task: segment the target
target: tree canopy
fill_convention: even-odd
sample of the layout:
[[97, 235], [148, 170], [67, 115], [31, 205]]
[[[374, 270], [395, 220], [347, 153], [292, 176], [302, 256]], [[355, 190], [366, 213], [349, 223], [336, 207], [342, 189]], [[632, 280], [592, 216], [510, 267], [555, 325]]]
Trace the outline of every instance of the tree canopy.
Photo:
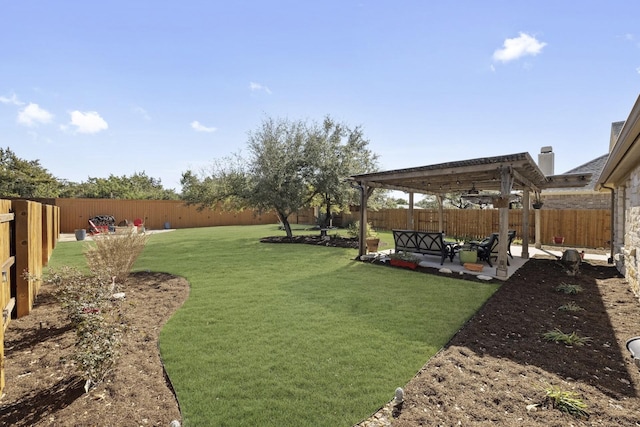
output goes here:
[[111, 175], [107, 178], [89, 177], [86, 182], [78, 183], [66, 183], [63, 194], [66, 197], [89, 198], [103, 198], [126, 199], [151, 200], [174, 200], [179, 198], [178, 194], [172, 189], [164, 189], [160, 179], [147, 176], [145, 172], [135, 173], [130, 176], [119, 176]]
[[76, 183], [57, 178], [50, 173], [41, 165], [39, 160], [25, 160], [20, 158], [9, 148], [4, 149], [0, 148], [0, 197], [41, 198], [51, 198], [62, 197], [75, 198], [107, 198], [130, 199], [178, 199], [179, 195], [173, 189], [164, 189], [160, 180], [147, 176], [144, 172], [131, 175], [118, 177], [111, 174], [108, 178], [95, 178], [89, 177], [86, 182]]
[[40, 164], [39, 160], [28, 161], [20, 158], [9, 148], [4, 149], [0, 148], [0, 197], [48, 198], [58, 197], [62, 188], [63, 184], [43, 167]]
[[310, 188], [313, 193], [312, 205], [321, 207], [324, 214], [323, 226], [328, 226], [332, 216], [332, 207], [337, 211], [348, 209], [349, 205], [355, 203], [356, 194], [345, 178], [351, 175], [367, 173], [375, 170], [377, 166], [377, 155], [367, 148], [369, 141], [365, 139], [361, 128], [351, 129], [345, 125], [336, 122], [326, 116], [321, 126], [313, 126], [309, 131], [309, 139], [305, 147], [305, 155], [309, 163], [309, 182]]

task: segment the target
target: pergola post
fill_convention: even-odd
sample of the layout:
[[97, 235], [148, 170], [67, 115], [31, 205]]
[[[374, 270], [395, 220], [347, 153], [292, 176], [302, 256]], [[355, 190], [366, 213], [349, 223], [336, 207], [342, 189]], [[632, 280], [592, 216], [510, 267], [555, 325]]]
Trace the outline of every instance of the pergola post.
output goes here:
[[535, 248], [537, 249], [541, 249], [542, 245], [541, 240], [541, 214], [540, 209], [534, 209], [535, 232]]
[[436, 196], [438, 203], [439, 226], [438, 232], [439, 231], [440, 232], [444, 231], [444, 216], [443, 199], [441, 194], [437, 194]]
[[361, 181], [357, 186], [360, 191], [360, 218], [359, 241], [359, 253], [358, 258], [359, 258], [367, 253], [366, 240], [367, 235], [366, 233], [368, 220], [367, 217], [367, 209], [368, 199], [373, 191], [373, 187], [368, 187], [365, 181]]
[[499, 226], [498, 249], [498, 256], [496, 270], [496, 278], [505, 279], [508, 277], [508, 261], [507, 257], [508, 245], [509, 208], [508, 199], [509, 201], [514, 179], [510, 167], [501, 167], [501, 192], [500, 196], [503, 201], [507, 201], [507, 203], [502, 203], [499, 208]]
[[409, 196], [409, 202], [407, 224], [407, 228], [411, 230], [415, 230], [414, 225], [414, 193], [410, 191]]
[[528, 188], [525, 188], [523, 191], [522, 206], [523, 204], [523, 222], [522, 249], [521, 258], [525, 259], [529, 259], [528, 244], [529, 246], [529, 214], [530, 192]]

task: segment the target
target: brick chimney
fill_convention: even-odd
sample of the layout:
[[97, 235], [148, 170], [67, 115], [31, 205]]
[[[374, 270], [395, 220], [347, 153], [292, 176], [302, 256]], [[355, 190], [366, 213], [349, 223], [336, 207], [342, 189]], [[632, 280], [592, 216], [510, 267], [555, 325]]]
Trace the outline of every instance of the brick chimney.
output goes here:
[[551, 146], [543, 146], [538, 157], [538, 165], [540, 169], [544, 174], [545, 176], [554, 175], [554, 154]]
[[617, 141], [619, 135], [625, 123], [625, 121], [620, 121], [618, 122], [613, 122], [611, 126], [610, 144], [609, 151], [610, 151], [610, 153], [614, 146]]

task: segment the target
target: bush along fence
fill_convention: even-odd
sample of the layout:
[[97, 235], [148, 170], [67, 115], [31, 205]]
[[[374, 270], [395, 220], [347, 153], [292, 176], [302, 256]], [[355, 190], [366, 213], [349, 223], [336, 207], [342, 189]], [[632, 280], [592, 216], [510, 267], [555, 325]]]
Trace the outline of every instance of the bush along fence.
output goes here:
[[5, 386], [4, 368], [4, 332], [7, 328], [12, 317], [21, 317], [29, 314], [33, 308], [33, 304], [40, 288], [43, 267], [48, 263], [60, 233], [60, 211], [58, 207], [25, 200], [6, 200], [0, 199], [0, 262], [1, 268], [0, 291], [0, 304], [2, 308], [2, 315], [3, 325], [0, 329], [0, 395]]

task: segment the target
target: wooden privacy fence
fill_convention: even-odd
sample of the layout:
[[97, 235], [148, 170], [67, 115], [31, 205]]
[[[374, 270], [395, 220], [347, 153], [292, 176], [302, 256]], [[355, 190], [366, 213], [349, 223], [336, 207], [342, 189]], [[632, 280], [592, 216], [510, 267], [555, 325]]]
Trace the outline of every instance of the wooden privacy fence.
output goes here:
[[[195, 206], [188, 206], [182, 201], [150, 200], [90, 199], [59, 199], [41, 199], [40, 201], [58, 209], [60, 220], [58, 232], [71, 233], [78, 229], [86, 229], [90, 218], [99, 215], [113, 215], [118, 223], [125, 219], [132, 221], [137, 218], [142, 219], [147, 229], [178, 228], [189, 228], [230, 225], [276, 224], [278, 220], [274, 212], [261, 213], [250, 210], [235, 212], [208, 209], [200, 210]], [[609, 210], [583, 210], [541, 209], [540, 235], [542, 244], [552, 244], [554, 236], [565, 236], [565, 245], [599, 248], [608, 246], [611, 232], [611, 214]], [[499, 222], [499, 209], [444, 209], [444, 229], [447, 235], [462, 238], [480, 238], [497, 231]], [[369, 210], [368, 217], [375, 229], [408, 229], [408, 209], [384, 209], [376, 211]], [[421, 231], [439, 231], [439, 210], [415, 209], [414, 214], [414, 228]], [[509, 210], [509, 229], [515, 229], [519, 238], [523, 237], [522, 209]], [[291, 215], [289, 219], [290, 223], [313, 224], [317, 221], [311, 209], [306, 209], [297, 214]], [[355, 210], [349, 214], [337, 214], [334, 219], [335, 224], [345, 226], [350, 222], [359, 219], [359, 213]], [[530, 243], [535, 241], [535, 210], [531, 210], [528, 230]]]
[[146, 229], [181, 228], [190, 228], [229, 225], [244, 225], [277, 224], [278, 220], [276, 214], [272, 212], [259, 213], [252, 210], [246, 210], [238, 212], [205, 209], [200, 211], [196, 206], [187, 206], [184, 201], [164, 200], [131, 200], [109, 199], [66, 199], [60, 198], [41, 200], [60, 209], [60, 233], [72, 233], [77, 229], [87, 229], [89, 219], [98, 215], [113, 215], [118, 223], [126, 219], [132, 221], [138, 218], [143, 220]]
[[[554, 236], [565, 237], [564, 244], [579, 247], [595, 248], [608, 247], [611, 236], [611, 214], [609, 210], [585, 210], [541, 209], [540, 234], [542, 244], [552, 244]], [[439, 230], [439, 215], [438, 210], [415, 209], [413, 229], [430, 232], [443, 231], [450, 237], [479, 239], [499, 230], [499, 209], [445, 209], [443, 217], [443, 230]], [[368, 210], [367, 217], [375, 229], [408, 229], [408, 209], [383, 209], [376, 211]], [[517, 238], [523, 238], [523, 209], [509, 210], [509, 229], [515, 229]], [[535, 242], [535, 210], [530, 210], [528, 235], [531, 243]], [[359, 219], [359, 212], [354, 212], [342, 215], [342, 225]]]
[[8, 326], [12, 316], [21, 317], [30, 313], [34, 302], [40, 288], [43, 266], [48, 263], [59, 236], [59, 209], [54, 206], [46, 205], [37, 202], [22, 200], [0, 200], [0, 263], [1, 267], [0, 290], [0, 304], [2, 308], [2, 314], [3, 326], [0, 330], [0, 394], [4, 388], [5, 381], [4, 372], [4, 332]]

